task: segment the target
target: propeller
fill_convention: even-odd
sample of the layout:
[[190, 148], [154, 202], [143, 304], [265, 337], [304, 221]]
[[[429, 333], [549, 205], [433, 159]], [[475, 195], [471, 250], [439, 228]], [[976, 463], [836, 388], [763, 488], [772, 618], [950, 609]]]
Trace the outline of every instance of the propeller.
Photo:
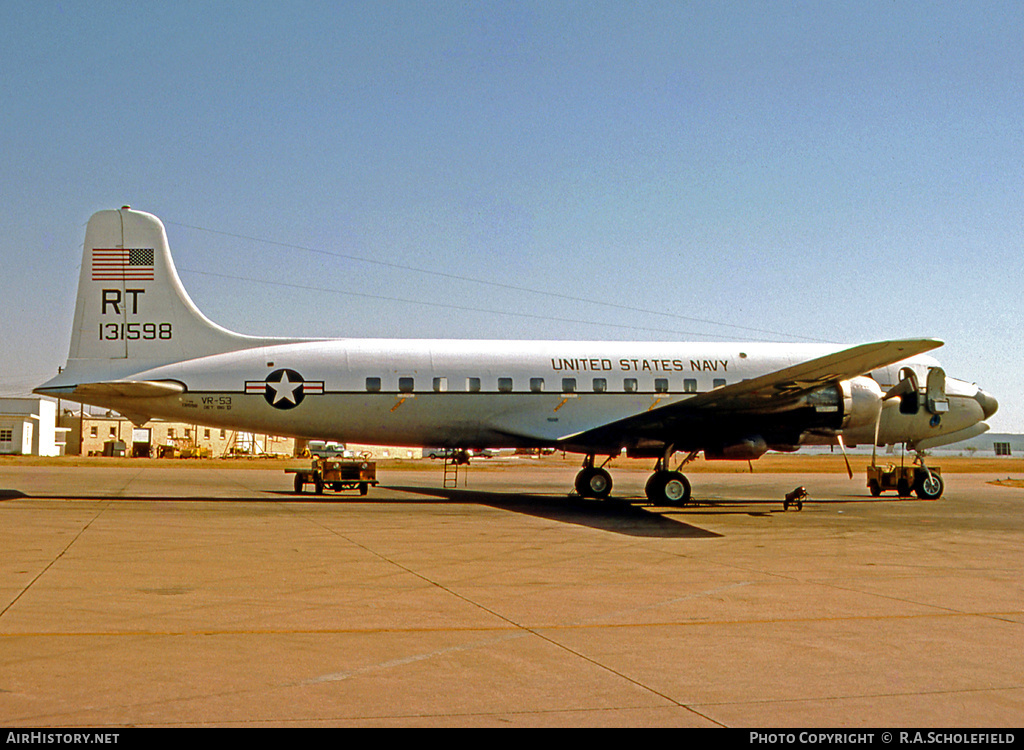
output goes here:
[[838, 443], [841, 449], [844, 459], [848, 473], [849, 478], [853, 480], [854, 475], [847, 455], [844, 442], [843, 437], [840, 432], [837, 436]]

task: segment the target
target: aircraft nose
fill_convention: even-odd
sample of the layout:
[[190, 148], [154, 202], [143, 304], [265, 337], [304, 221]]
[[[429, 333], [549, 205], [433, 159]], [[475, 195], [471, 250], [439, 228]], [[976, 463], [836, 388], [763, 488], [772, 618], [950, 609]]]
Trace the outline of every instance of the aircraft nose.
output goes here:
[[981, 407], [985, 419], [989, 418], [998, 410], [998, 403], [995, 397], [979, 388], [975, 398]]

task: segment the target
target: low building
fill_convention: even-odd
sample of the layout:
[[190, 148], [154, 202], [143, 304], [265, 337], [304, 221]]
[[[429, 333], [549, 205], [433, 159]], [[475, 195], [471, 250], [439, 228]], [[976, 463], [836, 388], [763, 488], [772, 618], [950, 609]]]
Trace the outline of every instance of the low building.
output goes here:
[[65, 412], [60, 421], [68, 430], [67, 453], [82, 455], [122, 455], [132, 457], [190, 456], [219, 457], [238, 455], [258, 455], [295, 456], [298, 442], [300, 452], [302, 443], [294, 439], [156, 419], [150, 421], [140, 427], [114, 412], [100, 415], [78, 412]]
[[63, 455], [65, 450], [65, 430], [57, 426], [55, 402], [40, 398], [2, 398], [0, 402], [0, 454], [14, 454], [48, 456]]

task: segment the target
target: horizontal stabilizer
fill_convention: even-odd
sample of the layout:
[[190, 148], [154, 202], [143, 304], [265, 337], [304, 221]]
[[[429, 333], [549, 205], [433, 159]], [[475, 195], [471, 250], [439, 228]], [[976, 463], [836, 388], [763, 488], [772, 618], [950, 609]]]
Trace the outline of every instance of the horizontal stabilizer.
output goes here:
[[111, 397], [122, 398], [155, 398], [178, 395], [184, 392], [185, 388], [182, 384], [171, 381], [108, 381], [79, 384], [74, 386], [48, 389], [38, 388], [35, 392], [53, 396], [70, 397], [80, 397], [84, 403], [89, 403], [98, 398], [106, 399]]

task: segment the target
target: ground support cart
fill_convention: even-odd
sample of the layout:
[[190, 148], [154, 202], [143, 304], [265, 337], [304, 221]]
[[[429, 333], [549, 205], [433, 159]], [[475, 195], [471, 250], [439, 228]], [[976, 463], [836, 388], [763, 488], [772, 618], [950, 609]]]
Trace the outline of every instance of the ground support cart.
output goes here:
[[939, 468], [922, 466], [897, 466], [890, 464], [884, 467], [870, 464], [867, 469], [867, 485], [873, 497], [878, 497], [882, 492], [895, 490], [900, 497], [909, 497], [913, 492], [922, 500], [937, 500], [942, 494], [944, 485]]
[[313, 485], [316, 494], [323, 494], [325, 487], [335, 491], [358, 490], [361, 495], [366, 495], [370, 486], [378, 485], [375, 462], [360, 460], [341, 460], [322, 458], [315, 458], [310, 469], [285, 469], [286, 473], [295, 473], [294, 488], [296, 494], [302, 494], [306, 484]]

